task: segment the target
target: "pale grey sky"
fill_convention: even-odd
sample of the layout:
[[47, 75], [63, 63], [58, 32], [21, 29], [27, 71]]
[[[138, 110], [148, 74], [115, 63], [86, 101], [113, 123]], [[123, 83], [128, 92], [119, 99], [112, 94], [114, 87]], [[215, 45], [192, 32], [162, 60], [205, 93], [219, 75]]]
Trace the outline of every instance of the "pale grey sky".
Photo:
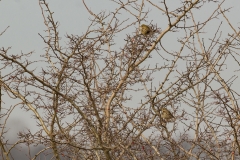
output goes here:
[[[12, 46], [12, 52], [20, 52], [18, 51], [28, 52], [34, 50], [37, 52], [41, 52], [44, 46], [42, 41], [38, 34], [39, 33], [44, 34], [45, 25], [44, 26], [40, 8], [37, 0], [33, 1], [34, 0], [2, 0], [0, 3], [0, 16], [1, 20], [0, 27], [0, 32], [8, 26], [11, 26], [8, 30], [4, 35], [0, 37], [0, 42], [1, 46]], [[90, 16], [83, 5], [81, 0], [70, 0], [66, 1], [62, 0], [49, 0], [49, 6], [54, 13], [55, 20], [60, 22], [59, 30], [63, 37], [66, 33], [71, 34], [79, 34], [84, 33], [87, 27], [90, 23], [88, 19]], [[103, 10], [106, 10], [107, 12], [114, 11], [115, 7], [115, 3], [105, 0], [88, 0], [86, 2], [90, 9], [96, 13], [98, 13]], [[239, 24], [239, 20], [240, 0], [227, 0], [224, 6], [229, 7], [233, 7], [231, 12], [227, 13], [229, 19], [233, 24], [236, 28]], [[153, 24], [157, 23], [163, 30], [167, 25], [167, 18], [161, 19], [161, 15], [157, 15], [154, 11], [156, 9], [146, 3], [146, 9], [150, 9], [150, 13], [148, 17], [148, 23], [152, 22]], [[206, 19], [209, 15], [212, 10], [211, 6], [205, 7], [206, 11], [204, 11], [204, 15], [202, 11], [195, 11], [199, 13], [198, 19]], [[169, 0], [169, 9], [176, 7], [175, 2]], [[212, 26], [208, 26], [209, 31], [216, 29], [216, 22]], [[224, 24], [222, 29], [229, 29], [229, 27]], [[122, 18], [128, 18], [123, 14]], [[220, 23], [221, 20], [215, 21]], [[136, 27], [138, 27], [136, 23]]]

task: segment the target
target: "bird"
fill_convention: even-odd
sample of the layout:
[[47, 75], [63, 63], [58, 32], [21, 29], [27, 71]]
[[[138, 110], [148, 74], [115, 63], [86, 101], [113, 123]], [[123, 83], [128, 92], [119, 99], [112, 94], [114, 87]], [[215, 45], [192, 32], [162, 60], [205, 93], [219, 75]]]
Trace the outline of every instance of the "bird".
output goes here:
[[142, 35], [146, 36], [150, 34], [152, 31], [150, 27], [148, 25], [142, 24], [140, 27], [140, 31]]
[[161, 111], [161, 117], [167, 120], [171, 120], [169, 119], [175, 118], [169, 110], [165, 108], [162, 108]]

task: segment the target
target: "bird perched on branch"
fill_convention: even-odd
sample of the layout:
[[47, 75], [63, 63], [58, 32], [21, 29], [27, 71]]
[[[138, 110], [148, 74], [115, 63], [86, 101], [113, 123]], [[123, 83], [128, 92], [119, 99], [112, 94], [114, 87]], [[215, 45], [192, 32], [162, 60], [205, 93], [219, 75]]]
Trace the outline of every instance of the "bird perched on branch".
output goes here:
[[165, 108], [162, 108], [161, 111], [161, 117], [167, 120], [174, 118], [175, 118], [169, 110]]
[[146, 36], [150, 34], [152, 31], [150, 27], [144, 24], [143, 23], [140, 27], [140, 31], [142, 35]]

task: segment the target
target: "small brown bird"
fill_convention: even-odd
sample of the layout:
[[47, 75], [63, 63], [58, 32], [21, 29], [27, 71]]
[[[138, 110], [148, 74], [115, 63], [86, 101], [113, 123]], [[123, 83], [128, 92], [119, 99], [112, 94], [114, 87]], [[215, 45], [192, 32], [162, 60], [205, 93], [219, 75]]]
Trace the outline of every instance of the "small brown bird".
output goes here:
[[170, 111], [165, 108], [162, 108], [161, 110], [162, 114], [161, 112], [161, 117], [167, 120], [174, 118], [175, 118]]
[[140, 31], [142, 35], [146, 36], [150, 34], [152, 31], [150, 27], [144, 24], [143, 23], [140, 27]]

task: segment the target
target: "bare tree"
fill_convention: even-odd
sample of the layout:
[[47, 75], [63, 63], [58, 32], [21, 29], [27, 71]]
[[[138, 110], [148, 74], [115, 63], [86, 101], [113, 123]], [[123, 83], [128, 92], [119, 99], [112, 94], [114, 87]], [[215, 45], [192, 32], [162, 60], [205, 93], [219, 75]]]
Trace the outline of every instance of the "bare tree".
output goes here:
[[[0, 51], [1, 63], [1, 70], [12, 70], [7, 74], [1, 75], [1, 91], [11, 98], [21, 100], [10, 109], [1, 104], [1, 118], [5, 120], [1, 125], [1, 143], [2, 159], [12, 159], [10, 151], [20, 144], [35, 145], [44, 144], [44, 149], [28, 159], [37, 159], [40, 154], [46, 154], [50, 151], [53, 155], [52, 159], [119, 159], [157, 159], [233, 159], [240, 154], [239, 133], [239, 91], [232, 86], [237, 85], [239, 69], [239, 31], [231, 23], [225, 13], [232, 10], [222, 8], [225, 1], [203, 0], [191, 0], [180, 2], [177, 7], [170, 6], [166, 0], [160, 2], [147, 0], [137, 1], [138, 0], [126, 1], [112, 0], [118, 7], [115, 12], [105, 13], [107, 12], [94, 13], [84, 0], [82, 2], [91, 17], [91, 23], [83, 35], [66, 35], [67, 44], [63, 47], [59, 33], [59, 22], [55, 21], [53, 13], [45, 0], [39, 0], [47, 35], [39, 34], [46, 46], [45, 51], [42, 55], [43, 61], [37, 60], [28, 60], [33, 53], [24, 53], [11, 55], [10, 48], [2, 47]], [[11, 145], [6, 138], [7, 131], [6, 122], [17, 105], [24, 110], [32, 113], [38, 124], [38, 131], [18, 132], [19, 140]], [[138, 27], [144, 23], [151, 12], [155, 12], [154, 16], [163, 15], [168, 22], [167, 28], [159, 28], [156, 23], [146, 24], [152, 29], [152, 34], [146, 36], [140, 34]], [[196, 19], [196, 14], [203, 13], [207, 4], [213, 6], [210, 15], [205, 19], [200, 21]], [[171, 120], [165, 120], [161, 115], [161, 108], [168, 108], [175, 117]], [[127, 34], [122, 44], [118, 43], [116, 36], [129, 29], [134, 27], [135, 31]], [[222, 19], [221, 23], [215, 24], [214, 34], [206, 34], [207, 25], [211, 24], [217, 19]], [[227, 38], [222, 36], [222, 23], [227, 23], [232, 29]], [[169, 49], [164, 42], [164, 37], [171, 37], [173, 48]], [[235, 71], [227, 74], [231, 77], [223, 76], [232, 65], [236, 66]], [[146, 10], [145, 5], [150, 5], [154, 10], [150, 12]], [[128, 15], [127, 20], [120, 16], [123, 12]], [[41, 66], [40, 70], [32, 66]]]

